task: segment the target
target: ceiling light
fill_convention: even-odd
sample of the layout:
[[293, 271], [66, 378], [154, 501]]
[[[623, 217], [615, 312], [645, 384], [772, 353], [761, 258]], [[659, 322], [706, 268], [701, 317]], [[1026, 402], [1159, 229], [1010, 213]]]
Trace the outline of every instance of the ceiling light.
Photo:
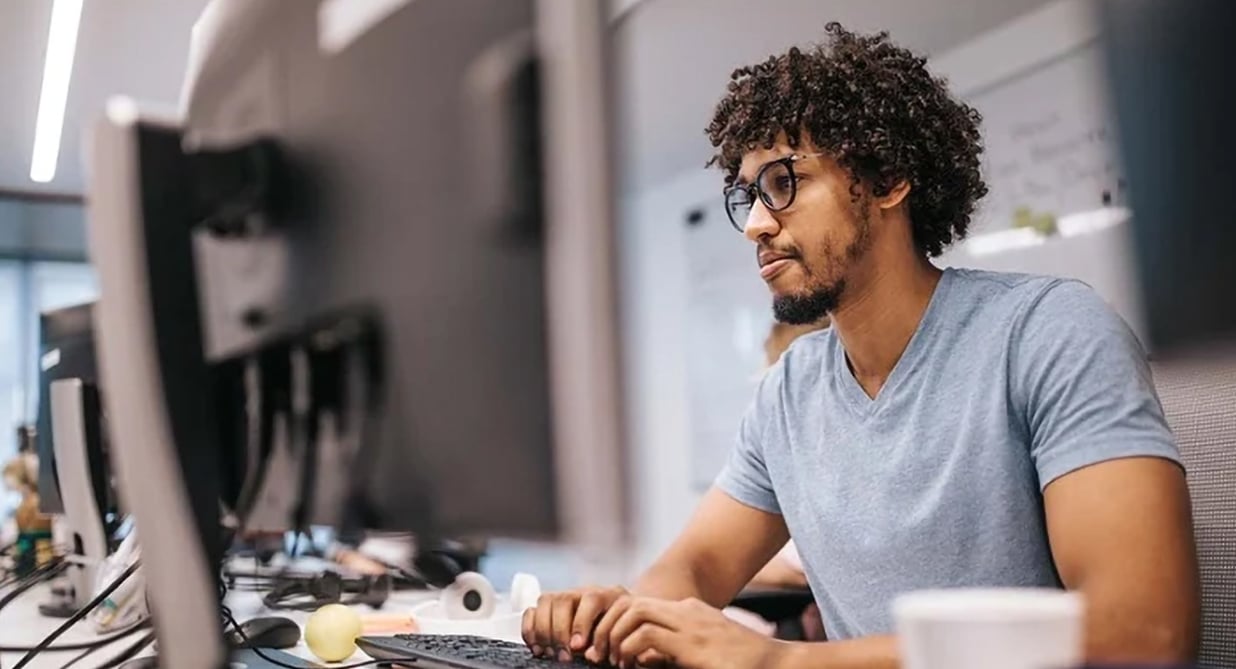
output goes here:
[[51, 181], [56, 171], [66, 104], [74, 57], [83, 0], [55, 0], [52, 11], [36, 126], [30, 176], [33, 181], [46, 183]]

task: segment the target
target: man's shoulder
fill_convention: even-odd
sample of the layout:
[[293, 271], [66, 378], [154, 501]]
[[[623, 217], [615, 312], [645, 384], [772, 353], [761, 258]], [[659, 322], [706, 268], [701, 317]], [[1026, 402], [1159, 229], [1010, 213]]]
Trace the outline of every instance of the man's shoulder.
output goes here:
[[1035, 300], [1050, 292], [1057, 286], [1064, 283], [1070, 283], [1085, 287], [1085, 284], [1075, 280], [1043, 275], [961, 268], [950, 268], [946, 271], [952, 275], [953, 283], [961, 287], [960, 292], [987, 301], [995, 297], [1002, 301]]
[[1104, 321], [1118, 317], [1110, 306], [1091, 286], [1077, 279], [1040, 275], [964, 269], [950, 269], [955, 275], [955, 282], [964, 286], [961, 292], [966, 294], [968, 301], [996, 310], [1013, 312], [1019, 319], [1047, 317], [1060, 323], [1071, 322], [1084, 323], [1097, 320]]
[[971, 270], [961, 270], [959, 276], [969, 287], [969, 299], [980, 317], [971, 319], [972, 323], [990, 332], [997, 329], [1008, 334], [1010, 349], [1019, 357], [1041, 354], [1052, 357], [1062, 348], [1087, 349], [1097, 346], [1120, 346], [1139, 352], [1140, 346], [1131, 328], [1108, 302], [1089, 285], [1079, 280], [1068, 278]]
[[1090, 286], [1076, 279], [1030, 274], [949, 268], [953, 283], [953, 309], [969, 312], [970, 319], [978, 322], [993, 321], [1003, 322], [1016, 329], [1030, 314], [1046, 312], [1069, 320], [1070, 311], [1080, 309], [1078, 316], [1086, 316], [1097, 310], [1107, 309], [1106, 304]]

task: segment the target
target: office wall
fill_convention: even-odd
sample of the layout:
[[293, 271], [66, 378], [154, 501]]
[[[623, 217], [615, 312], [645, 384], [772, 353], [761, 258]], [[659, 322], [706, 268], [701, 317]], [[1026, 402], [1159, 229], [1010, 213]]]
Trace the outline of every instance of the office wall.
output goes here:
[[[698, 249], [691, 246], [702, 228], [729, 228], [721, 209], [715, 206], [721, 186], [720, 174], [697, 168], [625, 196], [621, 205], [625, 325], [629, 373], [628, 388], [631, 434], [635, 448], [634, 475], [640, 559], [645, 563], [674, 538], [702, 494], [707, 475], [721, 464], [731, 443], [724, 437], [703, 463], [692, 440], [708, 430], [700, 429], [699, 420], [737, 425], [732, 402], [724, 403], [723, 412], [701, 417], [701, 403], [692, 401], [701, 394], [692, 375], [691, 356], [699, 352], [699, 342], [690, 339], [698, 321], [708, 313], [692, 303], [698, 294], [692, 267], [700, 264]], [[946, 75], [964, 97], [995, 99], [1004, 109], [1007, 101], [990, 94], [1009, 79], [1081, 54], [1098, 36], [1089, 12], [1093, 3], [1083, 0], [1056, 0], [940, 53], [930, 61], [936, 72]], [[749, 250], [715, 255], [715, 272], [755, 277]], [[740, 286], [730, 300], [731, 315], [754, 306], [767, 310], [767, 306]], [[753, 373], [748, 362], [719, 358], [717, 366], [731, 365], [732, 376]], [[1120, 266], [1127, 254], [1127, 245], [1104, 246], [1113, 265]], [[696, 226], [685, 225], [686, 216], [701, 210], [705, 218]], [[740, 323], [715, 335], [734, 338]], [[988, 229], [1009, 226], [1003, 214]], [[1057, 273], [1068, 273], [1069, 267], [1054, 267]]]
[[[634, 445], [632, 465], [638, 545], [636, 562], [643, 565], [672, 540], [698, 501], [700, 490], [691, 485], [691, 454], [686, 352], [688, 327], [687, 234], [684, 218], [699, 204], [715, 197], [720, 187], [720, 174], [700, 169], [623, 201], [620, 208], [624, 322], [627, 363], [627, 405], [629, 413], [629, 437]], [[722, 223], [705, 220], [704, 225]]]
[[70, 203], [31, 202], [0, 199], [0, 257], [37, 258], [63, 260], [84, 260], [86, 256], [86, 245], [84, 228], [84, 210], [82, 205]]

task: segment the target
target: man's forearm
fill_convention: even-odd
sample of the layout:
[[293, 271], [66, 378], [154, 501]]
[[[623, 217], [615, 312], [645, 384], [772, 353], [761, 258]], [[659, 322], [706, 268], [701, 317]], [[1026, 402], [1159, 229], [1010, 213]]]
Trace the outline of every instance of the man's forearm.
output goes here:
[[1196, 661], [1200, 634], [1200, 596], [1196, 582], [1171, 582], [1160, 584], [1141, 582], [1132, 585], [1126, 580], [1096, 578], [1081, 589], [1086, 599], [1086, 656], [1089, 661], [1107, 664], [1131, 663], [1164, 665], [1189, 664]]
[[867, 637], [844, 641], [812, 643], [808, 642], [785, 642], [771, 669], [800, 669], [806, 667], [819, 667], [823, 669], [897, 669], [899, 665], [896, 637], [890, 635]]
[[708, 601], [704, 595], [703, 588], [692, 567], [686, 564], [657, 562], [653, 565], [638, 579], [632, 591], [638, 595], [677, 601], [692, 598]]

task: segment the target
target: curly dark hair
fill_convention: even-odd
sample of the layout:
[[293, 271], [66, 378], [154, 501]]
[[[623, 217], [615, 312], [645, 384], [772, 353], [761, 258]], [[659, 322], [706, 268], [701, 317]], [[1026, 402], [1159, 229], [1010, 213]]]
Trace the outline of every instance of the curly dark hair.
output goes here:
[[953, 241], [964, 238], [978, 200], [988, 191], [980, 172], [981, 137], [979, 112], [950, 96], [944, 80], [931, 75], [924, 59], [891, 42], [886, 31], [871, 35], [855, 34], [835, 22], [826, 25], [827, 41], [805, 52], [796, 47], [761, 63], [736, 70], [706, 132], [717, 152], [708, 163], [725, 169], [727, 186], [735, 181], [743, 155], [759, 147], [770, 148], [782, 133], [794, 147], [805, 137], [838, 161], [855, 182], [851, 189], [857, 199], [859, 182], [868, 184], [875, 196], [884, 196], [903, 179], [910, 184], [909, 209], [914, 241], [919, 251], [929, 257], [937, 256]]

